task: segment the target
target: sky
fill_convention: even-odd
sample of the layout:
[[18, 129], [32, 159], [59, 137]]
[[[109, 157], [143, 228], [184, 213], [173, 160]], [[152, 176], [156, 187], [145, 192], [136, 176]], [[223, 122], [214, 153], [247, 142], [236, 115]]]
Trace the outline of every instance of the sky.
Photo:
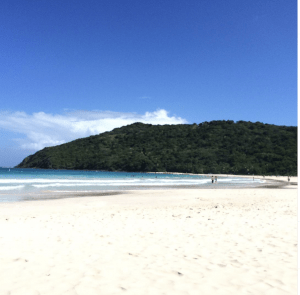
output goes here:
[[184, 0], [145, 1], [131, 0], [63, 0], [38, 0], [2, 0], [0, 14], [0, 167], [11, 167], [17, 165], [27, 156], [45, 147], [64, 143], [79, 138], [97, 134], [136, 122], [155, 124], [190, 124], [216, 120], [239, 120], [297, 127], [297, 1], [285, 0], [227, 0]]

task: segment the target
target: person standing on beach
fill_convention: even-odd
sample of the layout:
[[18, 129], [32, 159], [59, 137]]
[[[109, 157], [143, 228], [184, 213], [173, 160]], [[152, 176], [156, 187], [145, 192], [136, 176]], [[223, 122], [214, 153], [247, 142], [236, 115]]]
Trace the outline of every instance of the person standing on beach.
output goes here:
[[215, 183], [217, 183], [217, 176], [215, 176]]
[[214, 176], [211, 176], [212, 183], [214, 183]]

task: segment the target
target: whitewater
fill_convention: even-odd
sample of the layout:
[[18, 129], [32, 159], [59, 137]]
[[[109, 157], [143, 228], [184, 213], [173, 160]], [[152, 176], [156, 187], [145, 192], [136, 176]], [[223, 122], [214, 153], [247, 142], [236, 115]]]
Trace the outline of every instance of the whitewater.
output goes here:
[[[183, 188], [211, 188], [212, 184], [210, 175], [179, 174], [161, 173], [114, 172], [100, 171], [56, 170], [40, 169], [0, 168], [0, 201], [10, 201], [30, 199], [31, 194], [37, 195], [42, 193], [69, 192], [100, 192], [119, 191], [141, 189], [163, 189], [172, 187]], [[254, 186], [265, 182], [260, 179], [246, 178], [219, 176], [217, 184], [219, 188]]]

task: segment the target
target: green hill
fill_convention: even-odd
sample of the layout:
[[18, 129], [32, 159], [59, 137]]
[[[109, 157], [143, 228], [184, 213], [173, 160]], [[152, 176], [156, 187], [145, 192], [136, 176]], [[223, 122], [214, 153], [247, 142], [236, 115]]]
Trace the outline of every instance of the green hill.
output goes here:
[[236, 123], [232, 121], [213, 121], [190, 125], [156, 125], [137, 123], [119, 128], [98, 135], [80, 139], [58, 146], [45, 148], [26, 158], [16, 167], [21, 168], [78, 169], [85, 170], [132, 171], [146, 171], [206, 173], [219, 173], [281, 175], [297, 175], [297, 127], [290, 127], [240, 121]]

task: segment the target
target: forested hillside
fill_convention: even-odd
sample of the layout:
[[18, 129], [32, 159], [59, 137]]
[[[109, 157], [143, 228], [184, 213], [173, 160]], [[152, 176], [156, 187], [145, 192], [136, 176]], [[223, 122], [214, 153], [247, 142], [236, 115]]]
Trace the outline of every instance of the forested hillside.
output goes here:
[[212, 121], [190, 125], [156, 125], [137, 123], [119, 128], [98, 135], [80, 139], [58, 146], [45, 148], [24, 159], [17, 167], [22, 168], [78, 169], [120, 171], [157, 171], [201, 173], [222, 173], [272, 175], [277, 174], [284, 175], [297, 175], [297, 127], [290, 127], [240, 121], [236, 123], [232, 121]]

